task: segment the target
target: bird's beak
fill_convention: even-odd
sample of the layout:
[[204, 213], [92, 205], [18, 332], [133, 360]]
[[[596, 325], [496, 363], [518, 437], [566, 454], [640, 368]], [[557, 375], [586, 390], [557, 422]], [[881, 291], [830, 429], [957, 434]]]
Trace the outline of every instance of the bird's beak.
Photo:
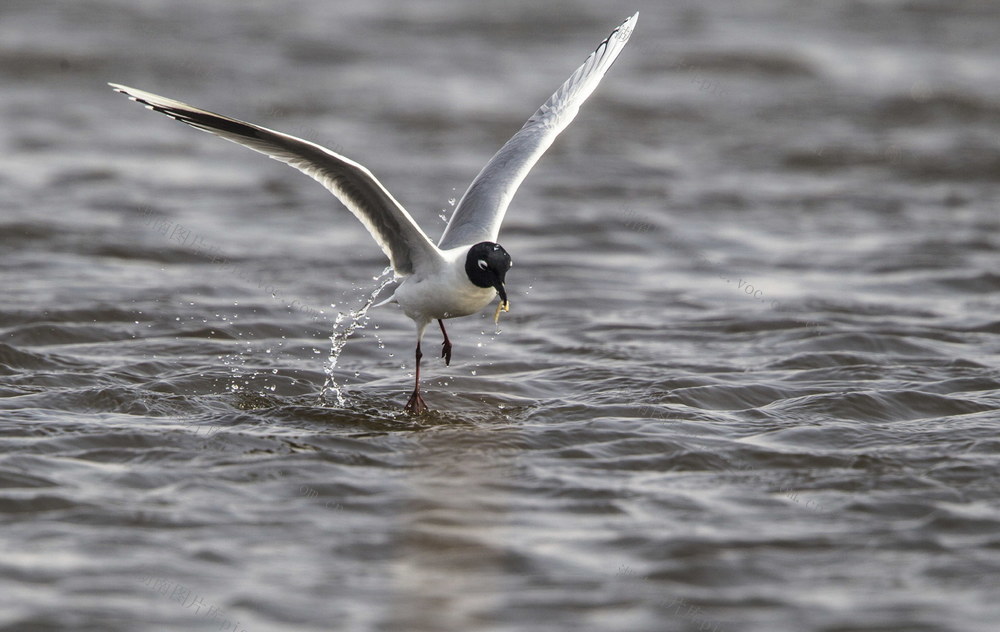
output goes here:
[[500, 297], [500, 301], [494, 315], [494, 322], [498, 325], [501, 312], [505, 312], [509, 311], [509, 304], [503, 283], [498, 280], [494, 285]]
[[500, 302], [503, 307], [504, 311], [509, 311], [509, 303], [508, 299], [503, 282], [498, 280], [494, 285], [500, 298]]

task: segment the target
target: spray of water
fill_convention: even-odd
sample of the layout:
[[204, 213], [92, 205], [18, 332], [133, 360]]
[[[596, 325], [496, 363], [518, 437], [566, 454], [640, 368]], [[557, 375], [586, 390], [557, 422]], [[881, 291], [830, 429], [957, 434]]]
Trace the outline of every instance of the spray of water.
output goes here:
[[[443, 223], [447, 224], [449, 221], [450, 215], [447, 209], [442, 209], [439, 214], [439, 218]], [[454, 196], [448, 199], [448, 204], [453, 210], [457, 200]], [[454, 193], [455, 189], [453, 187], [452, 192]]]
[[383, 289], [394, 280], [391, 267], [386, 267], [379, 276], [372, 277], [377, 283], [376, 289], [372, 291], [365, 302], [356, 310], [347, 313], [339, 312], [335, 320], [332, 333], [330, 337], [331, 348], [325, 369], [326, 377], [321, 393], [321, 399], [325, 400], [330, 395], [335, 397], [337, 406], [342, 407], [346, 405], [346, 400], [336, 380], [335, 372], [339, 358], [349, 338], [359, 329], [363, 329], [368, 323], [367, 313]]

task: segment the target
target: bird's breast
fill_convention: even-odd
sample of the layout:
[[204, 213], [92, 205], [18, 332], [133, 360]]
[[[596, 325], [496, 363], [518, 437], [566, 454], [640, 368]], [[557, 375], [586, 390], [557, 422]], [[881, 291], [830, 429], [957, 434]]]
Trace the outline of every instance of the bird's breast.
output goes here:
[[416, 321], [451, 318], [465, 316], [479, 312], [497, 296], [494, 288], [481, 288], [474, 285], [466, 279], [453, 275], [445, 274], [428, 278], [410, 277], [395, 291], [396, 300], [408, 317]]

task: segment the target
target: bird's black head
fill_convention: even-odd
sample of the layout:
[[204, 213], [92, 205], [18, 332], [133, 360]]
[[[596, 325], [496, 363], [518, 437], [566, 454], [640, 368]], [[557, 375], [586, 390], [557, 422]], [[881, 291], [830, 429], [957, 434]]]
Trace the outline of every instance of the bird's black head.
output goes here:
[[504, 286], [505, 275], [512, 265], [511, 257], [501, 245], [491, 242], [481, 242], [471, 247], [468, 253], [465, 265], [465, 269], [469, 279], [474, 285], [484, 288], [492, 287], [496, 289], [503, 305], [508, 302]]

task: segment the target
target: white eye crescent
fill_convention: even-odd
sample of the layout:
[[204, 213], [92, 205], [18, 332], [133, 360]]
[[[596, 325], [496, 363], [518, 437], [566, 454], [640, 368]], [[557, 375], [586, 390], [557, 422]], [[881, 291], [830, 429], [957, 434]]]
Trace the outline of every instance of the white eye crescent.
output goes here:
[[479, 268], [482, 270], [486, 270], [488, 268], [488, 264], [486, 260], [482, 259], [479, 259], [477, 263]]

